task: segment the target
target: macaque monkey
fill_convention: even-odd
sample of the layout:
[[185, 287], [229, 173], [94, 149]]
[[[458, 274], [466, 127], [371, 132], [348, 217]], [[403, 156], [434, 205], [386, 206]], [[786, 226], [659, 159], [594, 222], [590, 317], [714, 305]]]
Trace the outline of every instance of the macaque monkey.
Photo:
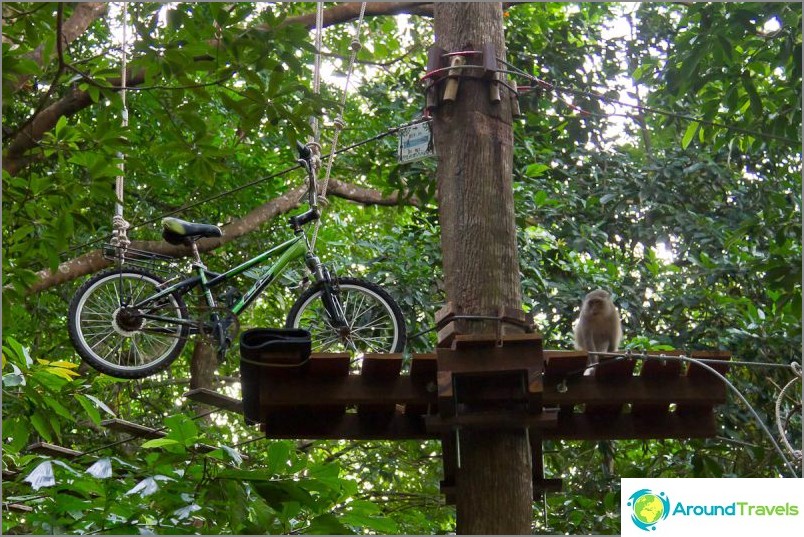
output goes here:
[[[619, 312], [613, 303], [608, 292], [598, 289], [587, 294], [583, 302], [579, 318], [574, 329], [576, 350], [584, 350], [590, 352], [614, 352], [618, 350], [618, 346], [622, 337], [622, 332]], [[589, 356], [588, 366], [598, 362], [597, 357]]]

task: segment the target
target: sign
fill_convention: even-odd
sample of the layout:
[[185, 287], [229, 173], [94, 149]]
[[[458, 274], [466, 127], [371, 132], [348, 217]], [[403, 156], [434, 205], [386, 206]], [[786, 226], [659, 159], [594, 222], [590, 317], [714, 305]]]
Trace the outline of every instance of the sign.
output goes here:
[[430, 122], [423, 122], [401, 128], [398, 132], [398, 162], [401, 164], [413, 162], [429, 157], [434, 156], [433, 139]]
[[622, 478], [621, 483], [621, 533], [623, 537], [698, 535], [726, 535], [737, 534], [786, 536], [799, 535], [804, 524], [804, 480], [791, 478], [725, 478], [721, 479], [693, 478]]

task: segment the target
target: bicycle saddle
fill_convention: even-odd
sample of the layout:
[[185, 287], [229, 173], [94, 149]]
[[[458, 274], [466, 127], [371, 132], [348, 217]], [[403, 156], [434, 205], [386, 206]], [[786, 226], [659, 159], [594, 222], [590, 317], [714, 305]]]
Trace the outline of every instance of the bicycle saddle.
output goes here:
[[194, 223], [171, 217], [162, 218], [163, 231], [162, 235], [165, 240], [171, 244], [178, 245], [185, 244], [189, 241], [193, 241], [203, 237], [220, 237], [223, 235], [222, 231], [218, 226], [206, 224]]

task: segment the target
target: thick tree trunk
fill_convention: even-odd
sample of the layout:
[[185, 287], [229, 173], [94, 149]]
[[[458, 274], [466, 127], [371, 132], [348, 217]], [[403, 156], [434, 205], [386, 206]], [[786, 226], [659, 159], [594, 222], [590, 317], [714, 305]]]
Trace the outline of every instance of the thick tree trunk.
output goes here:
[[[493, 105], [489, 97], [489, 83], [481, 79], [462, 78], [455, 102], [442, 103], [436, 111], [434, 125], [435, 148], [439, 160], [437, 170], [441, 232], [446, 294], [458, 314], [489, 314], [501, 306], [521, 308], [521, 297], [512, 184], [513, 141], [510, 96], [503, 89], [501, 102]], [[522, 431], [502, 431], [462, 432], [460, 439], [461, 466], [456, 477], [457, 532], [463, 534], [530, 534], [532, 514], [532, 484], [530, 454], [526, 433]], [[494, 44], [498, 56], [505, 56], [501, 3], [435, 3], [435, 44], [448, 52], [470, 49], [478, 50], [487, 42]], [[464, 323], [463, 332], [494, 332], [496, 327], [475, 323]]]

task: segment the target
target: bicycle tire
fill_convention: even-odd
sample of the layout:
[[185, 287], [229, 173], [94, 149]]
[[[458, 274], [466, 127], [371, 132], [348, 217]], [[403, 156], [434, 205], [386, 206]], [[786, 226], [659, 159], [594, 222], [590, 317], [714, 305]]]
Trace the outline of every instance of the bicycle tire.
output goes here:
[[[393, 298], [378, 285], [361, 279], [345, 277], [337, 279], [345, 313], [350, 324], [350, 333], [347, 337], [356, 348], [348, 349], [344, 340], [331, 326], [322, 327], [310, 325], [310, 318], [304, 315], [311, 312], [313, 317], [326, 324], [323, 303], [320, 299], [323, 286], [322, 282], [317, 282], [303, 293], [292, 306], [287, 316], [286, 327], [307, 329], [311, 332], [313, 352], [356, 350], [363, 353], [369, 352], [392, 353], [403, 352], [406, 341], [406, 325], [400, 308]], [[361, 310], [361, 304], [351, 301], [349, 295], [357, 293], [381, 306], [380, 315], [386, 316], [391, 325], [385, 327], [377, 325], [371, 326], [354, 326], [361, 315], [365, 316], [373, 307]], [[376, 334], [372, 337], [365, 333], [356, 337], [351, 337], [370, 328]], [[377, 331], [392, 331], [390, 339]], [[317, 312], [310, 308], [317, 308]]]
[[[155, 293], [164, 280], [148, 271], [136, 268], [123, 268], [104, 271], [87, 280], [77, 291], [71, 301], [68, 314], [68, 330], [72, 343], [82, 360], [95, 369], [110, 376], [127, 379], [145, 378], [165, 369], [178, 357], [186, 345], [189, 327], [185, 325], [172, 325], [166, 322], [144, 320], [135, 312], [123, 311], [121, 294], [138, 292], [136, 298]], [[168, 307], [167, 313], [178, 319], [188, 319], [187, 307], [180, 295], [173, 293], [164, 297], [167, 301], [149, 309], [149, 313]], [[156, 356], [144, 356], [143, 352], [146, 341]], [[117, 352], [118, 363], [108, 359]], [[138, 337], [142, 343], [142, 348], [137, 344]], [[139, 356], [141, 363], [136, 363]]]

